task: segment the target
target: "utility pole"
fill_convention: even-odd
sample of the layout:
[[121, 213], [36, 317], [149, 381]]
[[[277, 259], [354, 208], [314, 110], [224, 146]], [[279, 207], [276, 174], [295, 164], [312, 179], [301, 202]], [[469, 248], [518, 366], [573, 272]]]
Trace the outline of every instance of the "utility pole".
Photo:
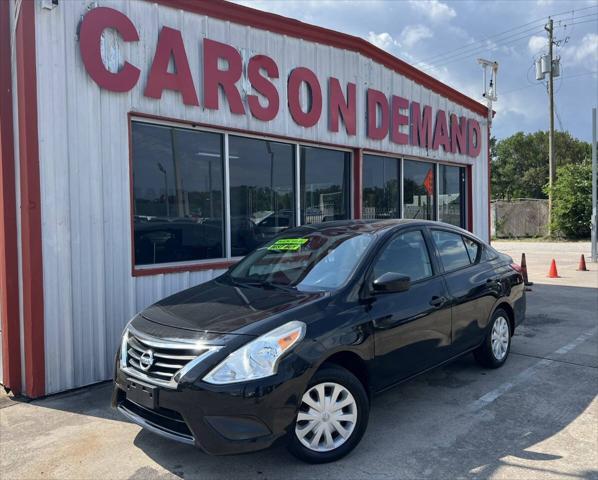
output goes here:
[[591, 252], [593, 262], [598, 262], [598, 184], [597, 186], [598, 178], [598, 112], [596, 108], [593, 108], [592, 113], [592, 206], [591, 229], [591, 243], [592, 247]]
[[556, 169], [554, 155], [554, 90], [553, 85], [554, 73], [553, 50], [553, 20], [549, 16], [549, 21], [545, 28], [548, 33], [549, 65], [548, 93], [549, 97], [549, 186], [548, 215], [549, 222], [548, 231], [550, 237], [552, 234], [551, 222], [552, 220], [552, 189], [555, 179], [555, 171]]

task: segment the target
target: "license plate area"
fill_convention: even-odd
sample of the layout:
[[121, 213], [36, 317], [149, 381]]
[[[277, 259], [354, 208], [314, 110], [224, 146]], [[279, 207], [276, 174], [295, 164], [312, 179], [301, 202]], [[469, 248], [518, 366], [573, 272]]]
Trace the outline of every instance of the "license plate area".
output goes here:
[[126, 384], [126, 395], [127, 399], [137, 404], [150, 409], [156, 409], [158, 405], [158, 388], [155, 386], [149, 385], [134, 379], [128, 377]]

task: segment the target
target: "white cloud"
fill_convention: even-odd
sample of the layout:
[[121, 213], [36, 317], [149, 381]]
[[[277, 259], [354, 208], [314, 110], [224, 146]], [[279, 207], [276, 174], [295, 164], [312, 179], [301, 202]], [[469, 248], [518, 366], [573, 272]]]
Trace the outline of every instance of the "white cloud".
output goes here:
[[446, 4], [441, 2], [438, 0], [409, 0], [409, 3], [413, 9], [426, 16], [430, 19], [434, 21], [446, 20], [454, 17], [457, 15], [454, 9]]
[[427, 27], [423, 25], [408, 25], [402, 30], [400, 37], [400, 42], [409, 48], [413, 46], [423, 39], [430, 38], [434, 36], [432, 31]]
[[589, 68], [593, 69], [598, 61], [598, 34], [592, 33], [587, 33], [582, 39], [579, 45], [575, 46], [575, 45], [563, 48], [562, 52], [563, 60], [572, 64], [580, 65], [586, 63]]
[[385, 32], [377, 34], [371, 31], [368, 34], [368, 41], [377, 47], [387, 51], [391, 49], [391, 48], [395, 46], [399, 46], [399, 42], [393, 39], [393, 38], [389, 33]]
[[538, 36], [535, 35], [529, 38], [528, 45], [529, 52], [535, 55], [538, 53], [546, 47], [547, 47], [547, 41], [546, 37]]

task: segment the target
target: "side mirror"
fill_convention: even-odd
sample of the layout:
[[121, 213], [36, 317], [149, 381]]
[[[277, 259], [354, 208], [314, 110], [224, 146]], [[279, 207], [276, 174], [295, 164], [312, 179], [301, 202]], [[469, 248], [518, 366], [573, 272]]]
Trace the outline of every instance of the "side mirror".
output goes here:
[[387, 272], [373, 281], [373, 290], [378, 293], [396, 293], [406, 291], [410, 288], [410, 277], [399, 273], [391, 272]]

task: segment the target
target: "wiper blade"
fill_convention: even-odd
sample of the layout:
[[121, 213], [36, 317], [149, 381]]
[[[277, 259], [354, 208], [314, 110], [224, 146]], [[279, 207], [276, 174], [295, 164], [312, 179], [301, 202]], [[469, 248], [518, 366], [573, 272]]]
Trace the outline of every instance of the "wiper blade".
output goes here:
[[269, 289], [296, 290], [291, 286], [278, 283], [271, 282], [266, 280], [255, 279], [245, 278], [240, 279], [234, 279], [233, 281], [241, 285], [257, 286]]

